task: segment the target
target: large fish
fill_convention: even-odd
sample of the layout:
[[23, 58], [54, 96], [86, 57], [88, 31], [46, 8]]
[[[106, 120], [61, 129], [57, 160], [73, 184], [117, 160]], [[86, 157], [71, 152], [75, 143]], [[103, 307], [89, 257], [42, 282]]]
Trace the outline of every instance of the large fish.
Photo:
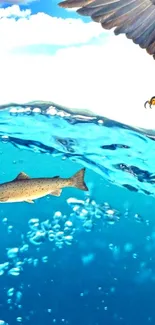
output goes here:
[[47, 195], [60, 196], [63, 188], [68, 187], [74, 187], [85, 191], [89, 191], [84, 181], [85, 167], [69, 178], [61, 178], [58, 176], [51, 178], [30, 178], [26, 173], [22, 172], [12, 181], [6, 183], [0, 184], [0, 203], [22, 202], [24, 201], [30, 203], [34, 203], [33, 200], [43, 197]]

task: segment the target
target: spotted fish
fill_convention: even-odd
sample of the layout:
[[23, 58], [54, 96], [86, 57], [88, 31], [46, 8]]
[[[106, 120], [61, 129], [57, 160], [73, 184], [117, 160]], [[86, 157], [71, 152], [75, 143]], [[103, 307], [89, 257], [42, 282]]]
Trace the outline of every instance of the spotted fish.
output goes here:
[[85, 191], [89, 191], [84, 181], [85, 167], [69, 178], [61, 178], [58, 176], [51, 178], [30, 178], [26, 173], [22, 172], [12, 181], [0, 184], [0, 203], [24, 202], [33, 203], [35, 202], [33, 200], [43, 197], [47, 195], [60, 196], [63, 188], [68, 187], [74, 187]]

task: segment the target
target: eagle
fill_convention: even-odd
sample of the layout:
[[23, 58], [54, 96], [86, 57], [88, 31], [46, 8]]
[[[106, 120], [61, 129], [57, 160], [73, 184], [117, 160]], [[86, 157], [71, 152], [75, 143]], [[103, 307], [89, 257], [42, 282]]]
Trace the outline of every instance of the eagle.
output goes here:
[[127, 38], [132, 40], [134, 43], [139, 45], [142, 49], [146, 49], [147, 53], [155, 58], [155, 0], [66, 0], [59, 3], [59, 6], [65, 8], [78, 8], [76, 11], [81, 15], [85, 16], [89, 16], [94, 21], [100, 23], [103, 28], [107, 30], [114, 29], [114, 34], [117, 35], [121, 34], [125, 34]]

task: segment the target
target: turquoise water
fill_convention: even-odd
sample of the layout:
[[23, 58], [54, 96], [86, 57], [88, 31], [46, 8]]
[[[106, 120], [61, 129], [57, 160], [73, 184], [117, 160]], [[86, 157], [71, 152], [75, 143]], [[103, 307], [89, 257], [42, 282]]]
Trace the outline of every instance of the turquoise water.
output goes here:
[[153, 133], [139, 131], [100, 117], [83, 116], [78, 113], [72, 114], [61, 108], [52, 106], [48, 103], [35, 103], [22, 106], [11, 105], [7, 107], [1, 107], [0, 118], [0, 183], [12, 180], [22, 171], [33, 177], [52, 177], [58, 175], [62, 177], [69, 177], [81, 168], [86, 167], [86, 173], [85, 180], [89, 189], [88, 194], [76, 189], [67, 188], [63, 190], [61, 197], [51, 196], [36, 200], [34, 204], [23, 203], [5, 204], [0, 204], [0, 236], [1, 240], [0, 259], [0, 324], [40, 324], [109, 325], [118, 324], [129, 325], [154, 323], [155, 319], [154, 303], [155, 285], [155, 185], [154, 165], [155, 157], [155, 146]]

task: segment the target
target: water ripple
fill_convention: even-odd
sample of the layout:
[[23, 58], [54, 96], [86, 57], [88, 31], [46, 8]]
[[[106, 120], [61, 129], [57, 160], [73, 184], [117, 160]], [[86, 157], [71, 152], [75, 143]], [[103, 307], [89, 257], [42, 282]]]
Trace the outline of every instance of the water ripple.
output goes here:
[[82, 112], [72, 112], [62, 107], [45, 102], [36, 102], [23, 105], [12, 104], [8, 105], [4, 105], [0, 107], [0, 138], [3, 143], [11, 143], [16, 147], [46, 154], [61, 155], [65, 159], [66, 157], [75, 161], [80, 162], [87, 167], [95, 171], [111, 182], [123, 186], [129, 190], [134, 191], [140, 191], [146, 194], [154, 195], [155, 191], [154, 182], [155, 184], [155, 171], [154, 167], [155, 153], [154, 132], [131, 128], [125, 125], [97, 116], [90, 116], [87, 111], [84, 115]]

